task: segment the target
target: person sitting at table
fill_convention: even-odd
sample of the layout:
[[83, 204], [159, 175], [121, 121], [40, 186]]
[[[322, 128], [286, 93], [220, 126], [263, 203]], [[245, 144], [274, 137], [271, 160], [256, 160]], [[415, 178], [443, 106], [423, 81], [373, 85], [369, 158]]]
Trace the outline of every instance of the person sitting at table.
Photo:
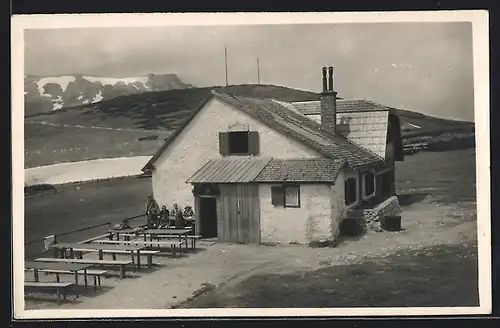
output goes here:
[[187, 226], [188, 227], [193, 225], [194, 214], [193, 210], [191, 206], [187, 205], [188, 206], [185, 206], [183, 214], [184, 216], [185, 226]]
[[195, 215], [194, 214], [193, 210], [191, 206], [187, 205], [188, 206], [185, 206], [183, 215], [185, 215], [183, 216], [187, 218], [191, 218]]
[[159, 223], [159, 227], [162, 228], [169, 226], [170, 220], [169, 216], [170, 216], [168, 209], [167, 210], [166, 206], [162, 206], [159, 217], [160, 217]]
[[159, 206], [157, 202], [153, 197], [154, 196], [150, 195], [149, 194], [148, 199], [146, 206], [147, 224], [148, 228], [154, 228], [157, 222], [160, 210]]
[[184, 228], [185, 225], [184, 218], [183, 214], [177, 203], [174, 203], [173, 205], [172, 216], [174, 217], [175, 227], [176, 229], [180, 229]]

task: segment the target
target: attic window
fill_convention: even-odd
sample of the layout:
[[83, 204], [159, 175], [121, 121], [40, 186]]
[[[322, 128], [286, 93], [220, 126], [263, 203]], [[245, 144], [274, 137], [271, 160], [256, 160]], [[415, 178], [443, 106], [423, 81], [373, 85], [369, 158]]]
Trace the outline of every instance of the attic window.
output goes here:
[[229, 154], [248, 154], [249, 152], [249, 142], [248, 131], [240, 131], [236, 132], [229, 132], [229, 140], [228, 138], [229, 144]]
[[259, 152], [259, 135], [257, 131], [233, 131], [231, 132], [223, 132], [219, 133], [219, 146], [220, 154], [224, 156], [237, 155], [257, 155]]

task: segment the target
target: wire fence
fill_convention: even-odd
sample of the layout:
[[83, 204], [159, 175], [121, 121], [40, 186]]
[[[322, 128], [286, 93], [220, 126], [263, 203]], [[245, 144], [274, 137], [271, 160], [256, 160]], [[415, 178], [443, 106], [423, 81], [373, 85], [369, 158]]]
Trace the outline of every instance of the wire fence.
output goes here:
[[[98, 236], [106, 234], [108, 230], [112, 228], [114, 222], [106, 222], [61, 233], [54, 234], [54, 242], [72, 242], [70, 243], [78, 242]], [[45, 248], [45, 238], [39, 238], [39, 239], [28, 241], [24, 243], [25, 253], [25, 259], [29, 260], [38, 257], [48, 256], [51, 255]], [[144, 217], [145, 219], [145, 214], [142, 214], [128, 218], [130, 226], [140, 226], [145, 224]]]

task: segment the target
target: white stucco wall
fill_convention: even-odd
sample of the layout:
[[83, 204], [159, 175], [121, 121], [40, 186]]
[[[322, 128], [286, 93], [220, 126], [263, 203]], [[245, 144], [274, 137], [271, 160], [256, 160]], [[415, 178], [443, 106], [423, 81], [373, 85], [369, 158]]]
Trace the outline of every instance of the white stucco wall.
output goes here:
[[274, 184], [260, 184], [259, 191], [261, 214], [261, 242], [285, 244], [295, 243], [306, 244], [315, 241], [331, 240], [335, 238], [338, 232], [341, 220], [345, 217], [346, 213], [344, 182], [345, 177], [356, 175], [353, 171], [345, 167], [338, 175], [335, 184], [304, 184], [300, 185], [300, 194], [301, 208], [286, 208], [273, 206], [271, 200], [271, 187]]
[[312, 240], [329, 239], [331, 235], [331, 193], [330, 186], [326, 184], [302, 184], [300, 187], [300, 200], [301, 204], [300, 208], [290, 208], [276, 207], [272, 205], [271, 196], [271, 188], [272, 184], [260, 184], [259, 191], [261, 214], [260, 218], [261, 238], [261, 243], [269, 243], [288, 244], [293, 243], [306, 244]]
[[221, 157], [219, 151], [219, 132], [228, 131], [230, 126], [248, 124], [250, 130], [259, 131], [260, 149], [259, 156], [281, 158], [301, 158], [320, 157], [320, 154], [296, 141], [288, 138], [247, 115], [242, 111], [232, 108], [213, 97], [199, 112], [196, 116], [183, 130], [158, 159], [154, 164], [156, 170], [152, 173], [153, 189], [154, 195], [160, 205], [166, 205], [170, 208], [175, 201], [181, 206], [194, 205], [194, 198], [191, 191], [192, 185], [184, 182], [189, 178], [210, 159], [216, 159]]
[[346, 174], [349, 175], [354, 174], [351, 169], [345, 168], [340, 171], [337, 177], [335, 184], [330, 186], [331, 208], [331, 213], [330, 215], [331, 219], [330, 224], [331, 238], [335, 239], [339, 231], [341, 221], [345, 218], [347, 214], [346, 211], [347, 207], [345, 204], [345, 187], [344, 183]]

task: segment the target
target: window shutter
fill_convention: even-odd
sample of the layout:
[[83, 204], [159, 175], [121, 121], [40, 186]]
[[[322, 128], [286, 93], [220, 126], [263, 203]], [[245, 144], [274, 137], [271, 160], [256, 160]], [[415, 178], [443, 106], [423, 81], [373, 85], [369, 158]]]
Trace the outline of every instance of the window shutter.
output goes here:
[[284, 190], [282, 187], [278, 186], [272, 186], [271, 189], [271, 197], [272, 205], [277, 206], [284, 206]]
[[227, 132], [220, 132], [219, 135], [219, 148], [220, 154], [224, 156], [229, 154], [229, 133]]
[[260, 149], [259, 138], [259, 133], [256, 131], [249, 131], [248, 136], [248, 140], [249, 144], [248, 148], [249, 150], [249, 154], [255, 155], [259, 154]]

